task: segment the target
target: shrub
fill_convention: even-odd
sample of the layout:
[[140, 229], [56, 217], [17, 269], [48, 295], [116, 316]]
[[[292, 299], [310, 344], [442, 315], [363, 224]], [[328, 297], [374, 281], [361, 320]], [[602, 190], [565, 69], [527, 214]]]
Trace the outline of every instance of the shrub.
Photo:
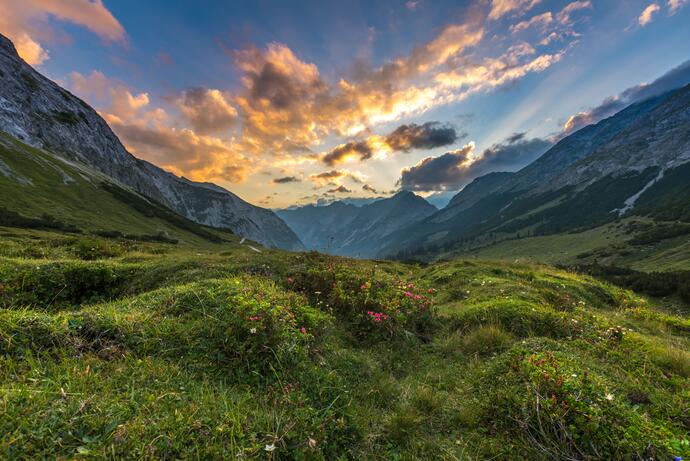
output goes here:
[[311, 300], [313, 304], [332, 312], [339, 318], [348, 322], [356, 336], [361, 339], [367, 338], [377, 340], [399, 336], [413, 335], [424, 341], [429, 341], [434, 327], [434, 290], [415, 285], [414, 283], [399, 281], [386, 277], [357, 273], [345, 267], [331, 265], [326, 268], [311, 268], [288, 277], [285, 282], [285, 286], [306, 294]]
[[125, 280], [134, 275], [128, 266], [115, 266], [104, 263], [75, 262], [59, 262], [33, 265], [0, 264], [0, 301], [5, 306], [32, 306], [48, 309], [58, 309], [72, 305], [109, 299], [121, 293]]
[[671, 454], [666, 444], [670, 434], [667, 430], [657, 427], [630, 407], [625, 396], [616, 395], [595, 375], [570, 364], [565, 357], [548, 351], [532, 353], [516, 350], [508, 356], [508, 362], [500, 364], [501, 370], [493, 369], [493, 373], [501, 373], [502, 378], [494, 384], [487, 415], [492, 411], [500, 412], [504, 415], [499, 425], [515, 432], [516, 436], [524, 438], [538, 456], [553, 459], [666, 459]]
[[110, 308], [117, 313], [127, 310], [152, 311], [153, 318], [144, 322], [118, 314], [112, 318], [114, 329], [128, 332], [128, 348], [141, 354], [162, 354], [185, 358], [193, 362], [211, 362], [233, 373], [246, 372], [258, 376], [275, 368], [292, 366], [307, 360], [308, 345], [323, 332], [329, 321], [329, 316], [308, 306], [305, 299], [299, 295], [282, 291], [270, 282], [246, 277], [190, 284], [157, 290], [114, 305]]

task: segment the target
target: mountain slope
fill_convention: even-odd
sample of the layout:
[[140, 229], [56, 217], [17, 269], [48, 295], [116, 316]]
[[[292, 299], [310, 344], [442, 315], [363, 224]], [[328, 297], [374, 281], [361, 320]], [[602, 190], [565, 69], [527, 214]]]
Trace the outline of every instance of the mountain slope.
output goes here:
[[297, 250], [304, 248], [296, 235], [271, 211], [251, 205], [230, 192], [214, 185], [197, 183], [178, 177], [132, 155], [123, 146], [104, 120], [84, 102], [37, 72], [19, 58], [13, 44], [0, 34], [0, 129], [29, 145], [43, 149], [69, 160], [82, 163], [131, 188], [141, 194], [165, 205], [183, 216], [202, 224], [230, 229], [237, 234], [268, 246]]
[[0, 133], [0, 225], [12, 227], [63, 230], [76, 234], [86, 233], [114, 237], [126, 235], [129, 239], [200, 244], [219, 243], [237, 239], [229, 230], [213, 229], [184, 218], [166, 207], [127, 190], [102, 173], [76, 162], [68, 161], [42, 150], [31, 147], [4, 133]]
[[337, 202], [323, 207], [317, 207], [312, 205], [290, 210], [282, 210], [277, 213], [297, 234], [308, 248], [344, 256], [370, 257], [376, 255], [390, 234], [432, 214], [438, 210], [422, 198], [410, 192], [404, 191], [386, 199], [382, 199], [360, 207]]
[[631, 105], [612, 117], [584, 128], [562, 140], [534, 162], [516, 173], [492, 178], [479, 178], [451, 202], [448, 207], [420, 222], [396, 232], [378, 255], [437, 254], [458, 246], [483, 245], [522, 235], [539, 235], [578, 231], [631, 215], [656, 215], [668, 220], [688, 219], [686, 210], [690, 207], [690, 194], [684, 194], [690, 181], [689, 171], [685, 166], [690, 159], [690, 86]]

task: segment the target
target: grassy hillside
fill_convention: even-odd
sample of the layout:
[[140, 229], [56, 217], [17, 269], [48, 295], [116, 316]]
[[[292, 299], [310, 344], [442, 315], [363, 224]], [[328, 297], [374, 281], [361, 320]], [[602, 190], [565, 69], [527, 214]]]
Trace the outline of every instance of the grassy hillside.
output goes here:
[[569, 265], [588, 264], [616, 265], [644, 271], [657, 271], [686, 270], [690, 269], [690, 224], [685, 223], [656, 221], [649, 218], [633, 217], [583, 231], [539, 236], [532, 236], [523, 232], [520, 237], [516, 234], [494, 243], [489, 240], [470, 242], [463, 247], [454, 248], [435, 257], [443, 259], [461, 256], [512, 261], [517, 260]]
[[234, 238], [230, 232], [206, 228], [179, 216], [163, 206], [144, 199], [140, 196], [119, 186], [101, 174], [81, 165], [70, 164], [42, 150], [32, 148], [0, 132], [0, 225], [15, 225], [17, 221], [25, 228], [28, 221], [32, 227], [60, 227], [78, 233], [86, 234], [95, 233], [114, 236], [128, 235], [134, 239], [149, 239], [165, 235], [171, 240], [196, 244]]
[[253, 249], [237, 243], [190, 245], [106, 240], [94, 237], [95, 249], [82, 258], [79, 235], [0, 227], [0, 457], [12, 459], [62, 458], [235, 459], [662, 459], [690, 455], [690, 308], [679, 302], [659, 306], [632, 293], [585, 276], [540, 265], [460, 260], [420, 266]]

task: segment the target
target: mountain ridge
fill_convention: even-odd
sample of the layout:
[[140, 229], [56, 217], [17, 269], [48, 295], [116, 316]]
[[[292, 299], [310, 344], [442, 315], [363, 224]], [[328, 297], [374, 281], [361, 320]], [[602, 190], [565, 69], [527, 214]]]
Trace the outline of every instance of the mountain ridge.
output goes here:
[[[377, 256], [382, 257], [399, 256], [419, 253], [432, 254], [481, 236], [492, 235], [496, 238], [508, 238], [527, 233], [535, 235], [573, 231], [615, 220], [620, 216], [641, 213], [684, 219], [683, 206], [678, 204], [678, 191], [690, 194], [690, 179], [682, 166], [690, 162], [690, 85], [629, 105], [609, 118], [583, 128], [562, 139], [539, 158], [518, 172], [499, 176], [478, 178], [452, 199], [448, 206], [437, 213], [396, 232]], [[664, 210], [674, 209], [671, 215]]]
[[301, 251], [304, 247], [292, 230], [273, 212], [247, 203], [231, 192], [217, 186], [211, 187], [181, 178], [129, 153], [99, 114], [83, 101], [36, 71], [19, 57], [11, 41], [0, 34], [0, 129], [31, 146], [48, 150], [71, 161], [77, 161], [96, 169], [146, 197], [161, 203], [187, 218], [204, 225], [229, 229], [239, 235], [268, 246]]
[[364, 257], [373, 256], [389, 235], [399, 229], [430, 215], [438, 209], [410, 191], [401, 191], [391, 197], [378, 200], [360, 207], [339, 201], [323, 206], [308, 205], [303, 207], [278, 211], [278, 215], [293, 229], [309, 249], [313, 249], [343, 256], [353, 256]]

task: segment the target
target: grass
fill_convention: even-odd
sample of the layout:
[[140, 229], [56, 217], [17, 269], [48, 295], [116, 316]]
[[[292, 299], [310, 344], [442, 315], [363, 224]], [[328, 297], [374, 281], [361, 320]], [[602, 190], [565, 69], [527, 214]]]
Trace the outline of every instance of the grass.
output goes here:
[[538, 264], [456, 260], [424, 266], [380, 261], [365, 261], [264, 249], [259, 254], [238, 243], [168, 243], [114, 240], [91, 235], [88, 246], [77, 236], [53, 231], [0, 228], [0, 457], [9, 459], [74, 458], [210, 459], [221, 458], [298, 459], [665, 459], [690, 455], [689, 330], [687, 307], [662, 305], [590, 277]]
[[[687, 234], [673, 235], [655, 240], [641, 238], [649, 235], [654, 228], [664, 229], [677, 224], [673, 223], [654, 222], [648, 218], [632, 217], [576, 233], [561, 233], [539, 236], [532, 236], [489, 243], [477, 248], [462, 249], [440, 254], [437, 259], [459, 257], [498, 260], [536, 262], [564, 265], [596, 264], [621, 266], [643, 271], [676, 270], [690, 270], [690, 239]], [[632, 236], [640, 236], [640, 240], [647, 243], [640, 245], [632, 244], [636, 241]]]
[[[179, 216], [161, 205], [148, 202], [137, 195], [109, 182], [105, 176], [84, 166], [68, 163], [45, 151], [33, 148], [14, 139], [8, 135], [0, 132], [0, 160], [10, 172], [11, 176], [0, 174], [0, 225], [9, 225], [1, 222], [5, 214], [5, 221], [36, 221], [32, 227], [43, 228], [56, 227], [56, 220], [61, 226], [85, 234], [116, 235], [127, 236], [131, 240], [169, 239], [196, 246], [228, 240], [236, 240], [232, 233], [202, 226]], [[45, 215], [53, 218], [46, 223]]]

